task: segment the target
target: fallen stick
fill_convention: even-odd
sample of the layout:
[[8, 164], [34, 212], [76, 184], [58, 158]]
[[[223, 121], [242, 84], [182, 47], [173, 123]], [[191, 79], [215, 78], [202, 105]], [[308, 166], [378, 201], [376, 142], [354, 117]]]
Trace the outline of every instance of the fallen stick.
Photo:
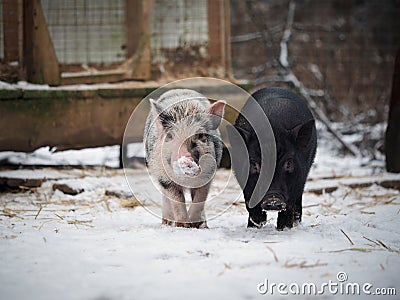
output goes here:
[[354, 245], [353, 241], [352, 241], [348, 235], [341, 229], [340, 230], [345, 236], [349, 241], [351, 245]]

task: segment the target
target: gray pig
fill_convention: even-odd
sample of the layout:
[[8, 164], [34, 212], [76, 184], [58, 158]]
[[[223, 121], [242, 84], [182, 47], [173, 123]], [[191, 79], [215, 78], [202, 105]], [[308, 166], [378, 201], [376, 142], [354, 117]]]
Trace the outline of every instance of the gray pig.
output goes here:
[[[222, 156], [222, 147], [218, 128], [224, 113], [225, 101], [218, 101], [211, 105], [207, 98], [195, 91], [187, 89], [174, 89], [166, 92], [156, 100], [150, 99], [151, 110], [146, 121], [144, 135], [146, 162], [150, 173], [160, 185], [162, 193], [162, 224], [173, 225], [180, 227], [207, 227], [204, 212], [204, 206], [214, 174]], [[190, 190], [192, 202], [188, 211], [186, 208], [184, 190]]]

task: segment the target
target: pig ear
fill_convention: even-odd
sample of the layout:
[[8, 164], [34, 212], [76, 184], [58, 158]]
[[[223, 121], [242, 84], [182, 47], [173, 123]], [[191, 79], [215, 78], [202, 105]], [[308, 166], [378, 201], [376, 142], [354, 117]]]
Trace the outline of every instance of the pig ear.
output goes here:
[[151, 98], [149, 99], [151, 107], [151, 112], [154, 117], [155, 121], [155, 123], [158, 129], [163, 129], [162, 122], [161, 122], [159, 114], [161, 113], [160, 108], [157, 104], [157, 102], [153, 99]]
[[211, 115], [210, 120], [211, 118], [212, 128], [210, 129], [217, 129], [221, 122], [222, 117], [223, 119], [225, 104], [226, 106], [226, 101], [220, 100], [210, 106], [205, 112]]
[[312, 136], [313, 131], [315, 124], [315, 120], [313, 119], [305, 123], [297, 126], [292, 129], [292, 132], [295, 137], [296, 142], [296, 146], [300, 149], [302, 149], [306, 148], [310, 141]]

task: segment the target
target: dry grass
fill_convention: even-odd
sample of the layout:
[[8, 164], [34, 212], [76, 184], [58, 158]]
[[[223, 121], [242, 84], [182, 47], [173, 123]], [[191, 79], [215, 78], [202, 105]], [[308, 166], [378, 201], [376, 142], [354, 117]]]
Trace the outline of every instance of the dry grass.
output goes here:
[[132, 198], [128, 200], [122, 199], [118, 199], [120, 204], [123, 208], [134, 208], [138, 206], [140, 206], [140, 202], [134, 197], [132, 197]]
[[18, 218], [23, 220], [24, 218], [18, 215], [18, 211], [15, 211], [8, 208], [4, 208], [1, 212], [1, 215], [11, 218]]
[[305, 260], [298, 263], [291, 263], [291, 260], [286, 260], [283, 266], [286, 268], [311, 268], [323, 266], [327, 266], [329, 264], [327, 263], [321, 263], [320, 260], [318, 260], [314, 263], [312, 264], [308, 264]]
[[353, 241], [352, 241], [348, 235], [341, 229], [340, 230], [345, 236], [347, 238], [351, 245], [354, 245]]
[[267, 248], [273, 255], [275, 262], [279, 262], [278, 258], [275, 252], [271, 247], [267, 246]]

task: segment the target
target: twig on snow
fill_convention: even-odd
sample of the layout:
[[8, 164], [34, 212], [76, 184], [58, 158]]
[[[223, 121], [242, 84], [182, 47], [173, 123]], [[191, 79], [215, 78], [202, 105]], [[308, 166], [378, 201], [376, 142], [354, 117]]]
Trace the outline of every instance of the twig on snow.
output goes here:
[[267, 248], [273, 255], [275, 262], [278, 262], [279, 261], [277, 256], [275, 252], [271, 247], [267, 246], [266, 245]]
[[349, 241], [351, 245], [354, 245], [353, 241], [352, 241], [348, 235], [341, 229], [340, 230], [345, 236]]

